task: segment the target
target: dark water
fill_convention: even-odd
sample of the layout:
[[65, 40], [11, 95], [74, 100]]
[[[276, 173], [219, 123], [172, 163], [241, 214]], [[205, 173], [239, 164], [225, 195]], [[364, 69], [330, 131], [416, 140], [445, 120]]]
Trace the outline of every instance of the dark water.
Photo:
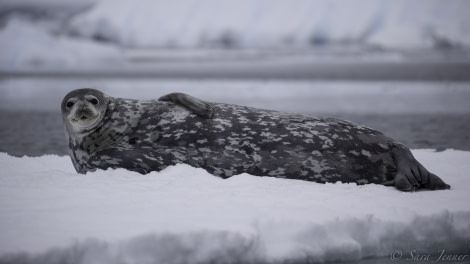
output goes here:
[[[462, 150], [470, 150], [470, 114], [455, 114], [449, 113], [439, 114], [346, 114], [325, 113], [321, 115], [336, 117], [353, 121], [376, 129], [414, 149], [421, 148], [430, 148], [440, 150], [450, 148]], [[60, 112], [56, 111], [4, 111], [0, 112], [0, 152], [5, 152], [15, 156], [37, 156], [49, 154], [67, 155], [67, 146]]]
[[60, 112], [22, 111], [0, 111], [0, 152], [5, 152], [11, 155], [18, 156], [38, 156], [46, 154], [57, 154], [62, 155], [67, 154], [67, 146]]

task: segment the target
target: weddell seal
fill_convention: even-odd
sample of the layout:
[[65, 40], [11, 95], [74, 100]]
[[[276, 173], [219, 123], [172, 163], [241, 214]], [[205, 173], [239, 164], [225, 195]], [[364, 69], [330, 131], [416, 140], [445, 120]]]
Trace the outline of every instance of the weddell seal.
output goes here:
[[224, 178], [241, 173], [248, 173], [253, 175], [305, 180], [322, 183], [339, 181], [361, 184], [371, 183], [394, 186], [401, 191], [411, 191], [422, 188], [434, 190], [451, 188], [446, 183], [423, 167], [413, 156], [407, 147], [376, 130], [351, 122], [337, 119], [286, 113], [228, 104], [206, 102], [182, 93], [174, 93], [166, 95], [157, 100], [134, 100], [115, 98], [93, 89], [77, 89], [66, 95], [61, 106], [72, 163], [79, 174], [98, 169], [123, 168], [144, 174], [154, 171], [159, 171], [171, 165], [182, 163], [207, 170], [211, 174]]

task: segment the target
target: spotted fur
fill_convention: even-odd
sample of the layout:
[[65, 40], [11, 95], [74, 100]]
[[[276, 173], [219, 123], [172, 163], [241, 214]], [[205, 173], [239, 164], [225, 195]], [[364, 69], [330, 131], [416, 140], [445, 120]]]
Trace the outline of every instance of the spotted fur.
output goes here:
[[[84, 173], [98, 169], [123, 168], [144, 174], [154, 171], [159, 171], [171, 165], [182, 163], [207, 170], [211, 174], [226, 178], [242, 173], [248, 173], [254, 175], [304, 180], [323, 183], [340, 181], [361, 184], [373, 183], [396, 186], [399, 190], [408, 191], [422, 187], [430, 189], [445, 189], [450, 187], [433, 174], [424, 169], [413, 157], [409, 149], [378, 131], [358, 124], [333, 118], [327, 118], [308, 115], [290, 114], [235, 105], [216, 103], [208, 103], [184, 94], [173, 94], [167, 95], [158, 100], [143, 101], [114, 98], [92, 89], [83, 89], [71, 93], [85, 94], [90, 93], [100, 95], [104, 98], [106, 106], [102, 112], [102, 118], [92, 130], [84, 133], [76, 133], [67, 117], [70, 111], [64, 110], [64, 106], [74, 95], [65, 97], [62, 105], [70, 149], [70, 155], [77, 172]], [[413, 169], [422, 172], [422, 176], [414, 175]]]

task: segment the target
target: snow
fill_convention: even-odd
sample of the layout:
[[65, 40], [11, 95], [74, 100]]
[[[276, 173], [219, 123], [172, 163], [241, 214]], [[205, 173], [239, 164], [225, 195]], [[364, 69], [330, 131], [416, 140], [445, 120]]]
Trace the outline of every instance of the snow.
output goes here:
[[87, 66], [99, 63], [115, 64], [122, 61], [120, 50], [114, 46], [100, 44], [81, 39], [76, 39], [64, 36], [54, 35], [49, 32], [56, 26], [49, 23], [42, 23], [14, 17], [8, 21], [7, 25], [0, 32], [0, 67], [8, 70], [30, 68], [58, 68], [62, 69], [73, 68], [86, 68]]
[[320, 261], [357, 260], [369, 257], [388, 257], [395, 250], [401, 250], [409, 256], [411, 249], [436, 255], [440, 251], [468, 253], [470, 234], [470, 180], [468, 176], [470, 152], [451, 150], [436, 152], [432, 150], [413, 150], [414, 155], [429, 169], [439, 175], [452, 186], [452, 190], [403, 193], [393, 188], [379, 185], [360, 186], [339, 183], [321, 184], [311, 182], [254, 176], [243, 174], [224, 180], [211, 175], [203, 170], [180, 164], [161, 171], [143, 175], [121, 169], [102, 171], [81, 175], [75, 173], [69, 157], [50, 156], [17, 158], [0, 153], [0, 263], [14, 263], [20, 259], [24, 263], [77, 263], [241, 263], [299, 260]]
[[[337, 48], [344, 49], [343, 53], [356, 56], [336, 56], [333, 60], [347, 59], [345, 61], [370, 60], [402, 61], [407, 57], [393, 52], [397, 50], [411, 50], [420, 52], [433, 49], [454, 50], [468, 61], [468, 55], [465, 51], [470, 45], [470, 23], [467, 18], [470, 10], [470, 2], [463, 0], [353, 0], [349, 1], [327, 0], [299, 0], [294, 2], [285, 0], [243, 0], [239, 1], [221, 0], [175, 0], [170, 2], [162, 0], [100, 0], [88, 9], [75, 10], [71, 2], [69, 9], [82, 13], [66, 16], [32, 18], [27, 15], [10, 14], [8, 8], [0, 26], [0, 67], [8, 70], [43, 67], [56, 69], [73, 68], [87, 69], [91, 65], [119, 66], [126, 59], [140, 58], [147, 59], [180, 59], [241, 57], [255, 59], [284, 56], [295, 51], [294, 59], [312, 60], [321, 62], [332, 60], [331, 56], [321, 55]], [[47, 1], [30, 2], [30, 9], [47, 10]], [[233, 48], [244, 51], [227, 53], [227, 48]], [[369, 54], [366, 56], [357, 56], [358, 52]], [[315, 52], [312, 47], [320, 48], [320, 52]], [[65, 11], [68, 4], [63, 2]], [[151, 52], [141, 51], [150, 48]]]
[[369, 0], [338, 1], [324, 0], [300, 0], [295, 2], [283, 0], [271, 0], [267, 1], [255, 0], [232, 1], [228, 0], [204, 0], [200, 1], [184, 0], [170, 1], [156, 0], [101, 0], [91, 10], [74, 18], [70, 27], [73, 32], [88, 38], [99, 36], [127, 47], [181, 47], [185, 48], [222, 46], [227, 47], [282, 47], [287, 46], [300, 47], [339, 43], [377, 44], [387, 47], [411, 48], [438, 47], [443, 41], [451, 45], [470, 45], [470, 30], [468, 18], [470, 3], [464, 0], [450, 0], [446, 1], [434, 0], [385, 0], [381, 1]]

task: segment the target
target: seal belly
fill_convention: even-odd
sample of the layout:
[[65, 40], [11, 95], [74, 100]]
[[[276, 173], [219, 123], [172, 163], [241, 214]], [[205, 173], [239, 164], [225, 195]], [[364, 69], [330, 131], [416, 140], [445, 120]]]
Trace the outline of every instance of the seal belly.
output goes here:
[[187, 120], [187, 122], [173, 123], [169, 129], [174, 132], [160, 143], [166, 146], [172, 146], [173, 150], [179, 148], [185, 163], [206, 169], [211, 173], [225, 178], [245, 172], [255, 175], [281, 177], [319, 182], [355, 182], [359, 184], [380, 183], [393, 179], [395, 167], [390, 151], [389, 140], [378, 131], [341, 120], [303, 115], [295, 115], [234, 105], [214, 104], [214, 117], [210, 119]]

